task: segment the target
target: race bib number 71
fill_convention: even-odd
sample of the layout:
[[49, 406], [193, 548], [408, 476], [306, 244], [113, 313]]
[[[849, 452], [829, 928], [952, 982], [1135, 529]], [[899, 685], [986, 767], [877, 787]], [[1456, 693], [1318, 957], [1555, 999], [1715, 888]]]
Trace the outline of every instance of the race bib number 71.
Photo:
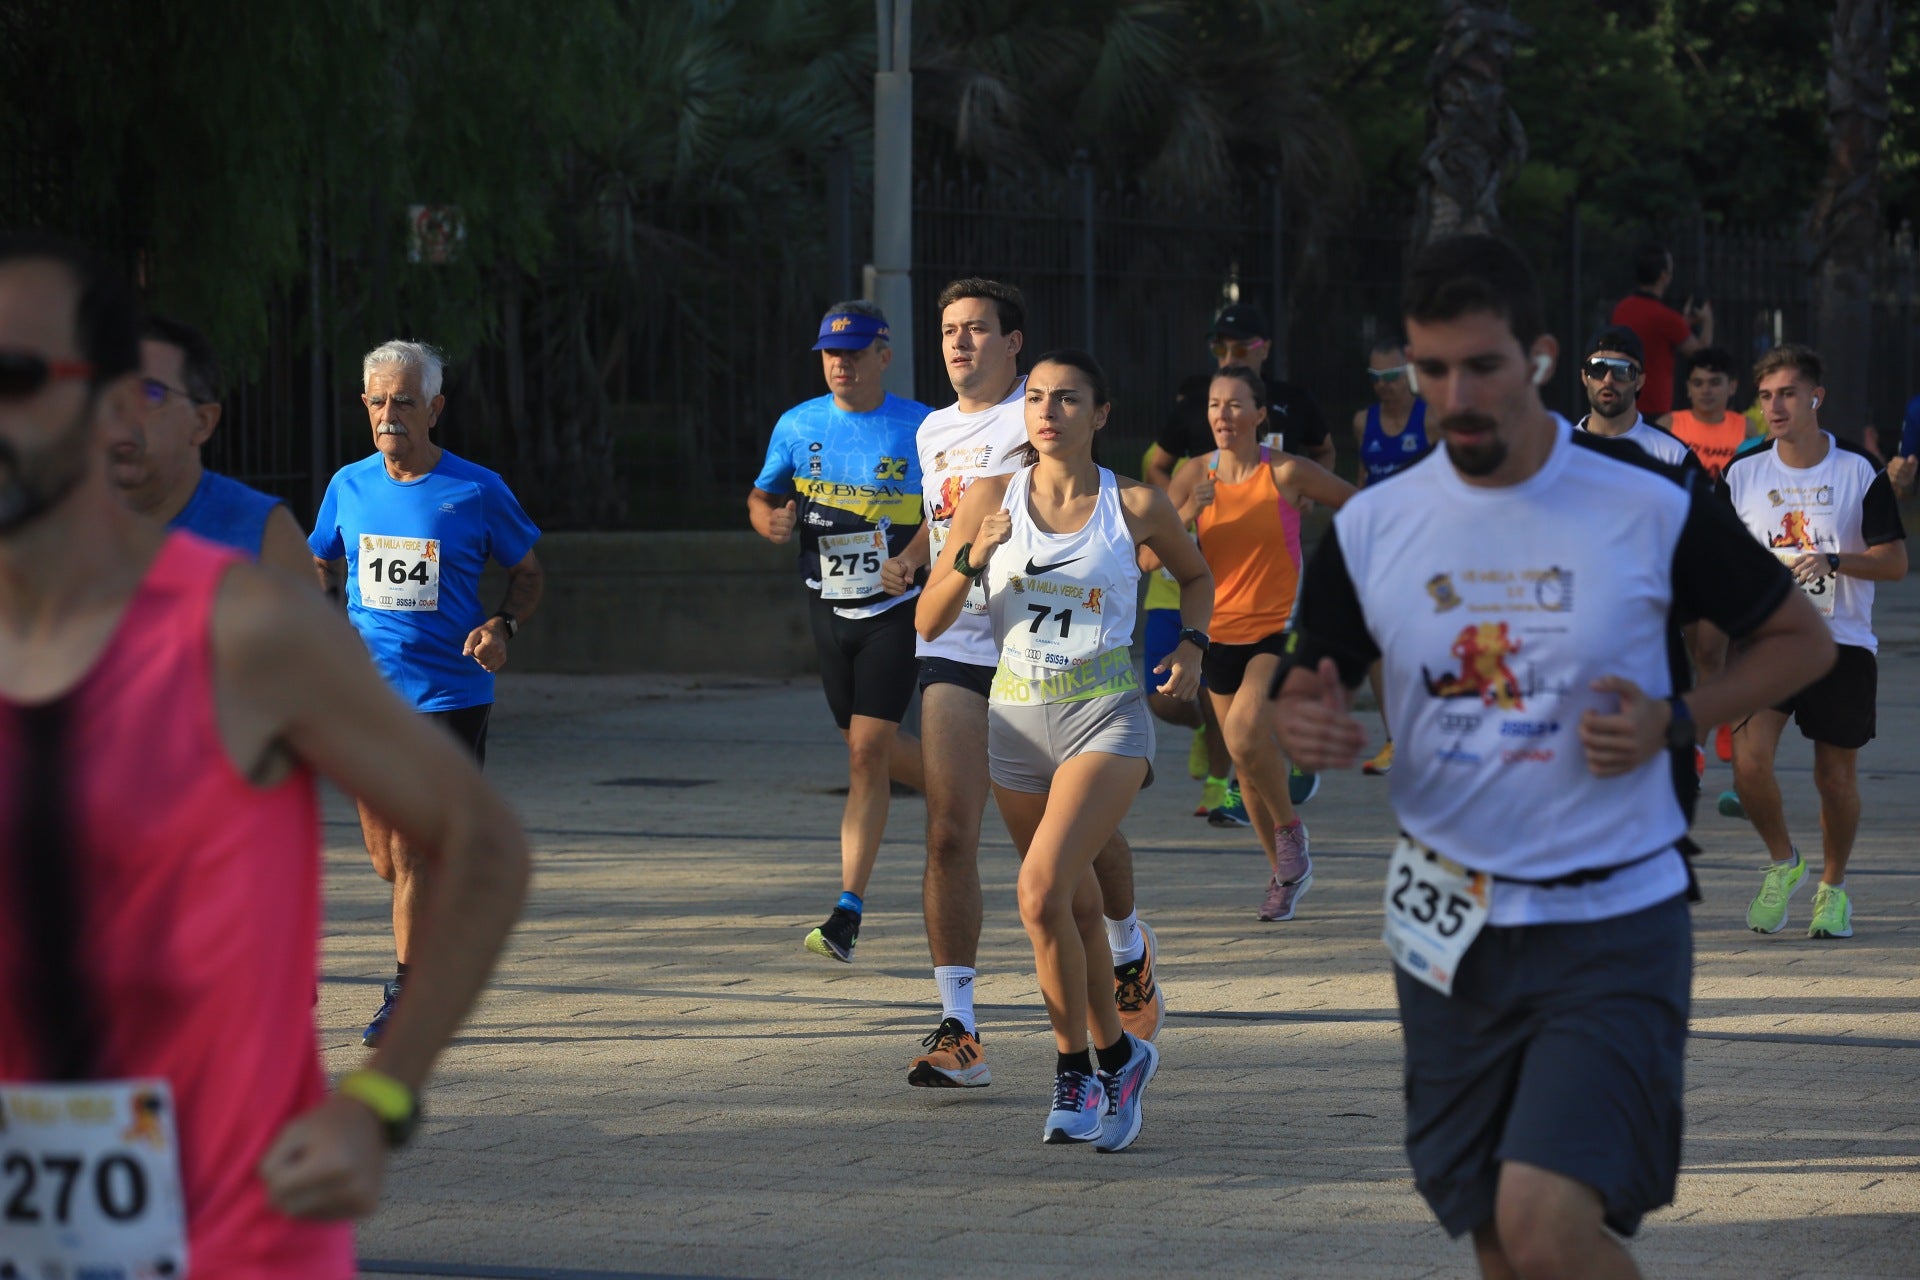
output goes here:
[[438, 611], [441, 560], [439, 540], [362, 533], [359, 539], [357, 562], [360, 598], [364, 608], [394, 611]]

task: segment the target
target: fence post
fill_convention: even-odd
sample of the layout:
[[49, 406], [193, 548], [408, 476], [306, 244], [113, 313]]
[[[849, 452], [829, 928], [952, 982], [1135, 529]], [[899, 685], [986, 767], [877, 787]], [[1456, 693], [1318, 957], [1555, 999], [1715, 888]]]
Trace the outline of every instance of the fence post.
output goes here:
[[1288, 370], [1288, 306], [1285, 294], [1285, 205], [1280, 173], [1276, 166], [1268, 166], [1267, 173], [1270, 196], [1270, 228], [1271, 281], [1273, 313], [1270, 320], [1274, 328], [1271, 353], [1272, 368], [1277, 380], [1286, 380]]
[[894, 358], [883, 379], [886, 389], [904, 398], [914, 397], [914, 325], [912, 287], [912, 79], [910, 67], [912, 0], [876, 0], [878, 62], [875, 76], [874, 177], [874, 214], [871, 300], [879, 304], [889, 319]]
[[[1567, 235], [1567, 279], [1568, 313], [1564, 350], [1570, 354], [1579, 349], [1584, 327], [1582, 222], [1577, 192], [1569, 201]], [[1582, 391], [1576, 373], [1567, 389], [1568, 403], [1572, 405], [1576, 418], [1582, 410], [1577, 403]], [[1560, 374], [1577, 367], [1573, 360], [1562, 359]]]
[[1096, 317], [1095, 272], [1096, 268], [1095, 223], [1096, 205], [1094, 168], [1087, 150], [1082, 149], [1075, 152], [1073, 168], [1077, 173], [1079, 187], [1081, 232], [1079, 250], [1082, 293], [1083, 333], [1083, 348], [1091, 354], [1095, 349]]
[[827, 185], [827, 246], [829, 293], [836, 299], [850, 297], [854, 290], [854, 278], [852, 236], [852, 205], [853, 183], [851, 151], [841, 133], [831, 134], [825, 153]]

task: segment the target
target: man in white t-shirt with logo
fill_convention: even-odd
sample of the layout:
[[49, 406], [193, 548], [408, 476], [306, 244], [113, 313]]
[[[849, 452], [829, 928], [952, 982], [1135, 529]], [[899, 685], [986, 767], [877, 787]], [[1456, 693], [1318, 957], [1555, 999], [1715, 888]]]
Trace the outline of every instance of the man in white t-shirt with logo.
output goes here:
[[[998, 655], [982, 585], [975, 585], [954, 625], [934, 640], [920, 640], [921, 738], [928, 822], [923, 901], [935, 977], [942, 999], [942, 1022], [921, 1042], [925, 1051], [910, 1064], [909, 1084], [924, 1087], [981, 1087], [991, 1083], [973, 1012], [977, 954], [983, 914], [978, 857], [981, 822], [988, 793], [987, 706]], [[1024, 339], [1024, 298], [1016, 287], [997, 281], [967, 277], [950, 283], [939, 295], [942, 349], [957, 403], [930, 413], [920, 425], [917, 442], [926, 510], [924, 554], [918, 541], [903, 554], [911, 561], [933, 560], [945, 552], [945, 536], [961, 497], [974, 479], [1017, 471], [1026, 441], [1024, 381], [1017, 364]], [[1165, 1012], [1154, 969], [1153, 938], [1134, 911], [1131, 849], [1117, 832], [1095, 861], [1115, 965], [1116, 999], [1125, 1028], [1143, 1040], [1156, 1037]]]
[[[1683, 1073], [1692, 966], [1688, 868], [1678, 846], [1687, 832], [1671, 756], [1693, 750], [1693, 724], [1743, 716], [1819, 676], [1833, 649], [1808, 601], [1701, 486], [1681, 484], [1637, 447], [1576, 430], [1540, 402], [1557, 354], [1531, 270], [1508, 243], [1465, 235], [1428, 245], [1409, 271], [1405, 308], [1411, 356], [1443, 446], [1387, 484], [1362, 490], [1337, 515], [1306, 571], [1293, 617], [1279, 719], [1287, 752], [1311, 769], [1356, 766], [1367, 738], [1349, 699], [1378, 657], [1398, 749], [1388, 787], [1404, 836], [1392, 855], [1383, 905], [1405, 1046], [1406, 1146], [1418, 1189], [1451, 1235], [1470, 1233], [1487, 1276], [1599, 1277], [1637, 1274], [1618, 1239], [1674, 1195], [1681, 1146]], [[1673, 615], [1705, 616], [1744, 644], [1716, 679], [1677, 697]]]
[[1854, 930], [1844, 875], [1861, 814], [1855, 761], [1876, 730], [1877, 644], [1871, 621], [1875, 582], [1902, 579], [1908, 567], [1904, 530], [1890, 479], [1863, 450], [1819, 428], [1822, 366], [1818, 355], [1804, 346], [1784, 345], [1768, 351], [1755, 366], [1756, 401], [1770, 428], [1766, 443], [1731, 460], [1722, 481], [1723, 493], [1748, 531], [1788, 568], [1830, 628], [1838, 653], [1834, 667], [1822, 680], [1735, 725], [1734, 782], [1743, 808], [1767, 847], [1772, 862], [1748, 911], [1749, 928], [1769, 935], [1785, 927], [1790, 899], [1806, 877], [1807, 867], [1791, 840], [1772, 764], [1790, 715], [1814, 746], [1814, 782], [1820, 798], [1823, 861], [1807, 936], [1849, 938]]
[[1683, 441], [1644, 418], [1636, 408], [1636, 397], [1645, 379], [1643, 346], [1637, 334], [1623, 326], [1611, 326], [1597, 333], [1579, 372], [1592, 411], [1577, 424], [1579, 429], [1593, 434], [1630, 440], [1659, 461], [1690, 471], [1701, 470], [1699, 459]]

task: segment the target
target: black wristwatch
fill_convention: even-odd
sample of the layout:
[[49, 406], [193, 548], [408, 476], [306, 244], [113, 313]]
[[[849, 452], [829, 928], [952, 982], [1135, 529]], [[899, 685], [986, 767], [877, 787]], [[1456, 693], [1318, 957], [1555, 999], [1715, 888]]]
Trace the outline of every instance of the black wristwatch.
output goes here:
[[1826, 553], [1826, 560], [1831, 574], [1837, 575], [1840, 568], [1840, 556], [1836, 553]]
[[517, 638], [518, 622], [514, 615], [507, 611], [502, 610], [495, 613], [489, 620], [496, 618], [504, 620], [510, 640]]
[[1690, 709], [1682, 696], [1675, 694], [1666, 699], [1672, 712], [1667, 732], [1667, 747], [1673, 751], [1692, 750], [1696, 743], [1695, 723]]
[[1178, 640], [1190, 642], [1204, 655], [1210, 647], [1210, 638], [1206, 633], [1194, 628], [1184, 628], [1179, 634]]

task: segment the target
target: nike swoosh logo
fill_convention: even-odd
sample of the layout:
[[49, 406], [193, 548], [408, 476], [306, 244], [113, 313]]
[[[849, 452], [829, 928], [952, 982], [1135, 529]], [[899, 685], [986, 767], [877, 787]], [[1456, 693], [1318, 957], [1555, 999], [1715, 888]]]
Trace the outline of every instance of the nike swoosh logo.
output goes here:
[[1037, 563], [1030, 557], [1026, 569], [1027, 576], [1036, 576], [1076, 562], [1085, 556], [1077, 556], [1069, 559], [1042, 565]]

